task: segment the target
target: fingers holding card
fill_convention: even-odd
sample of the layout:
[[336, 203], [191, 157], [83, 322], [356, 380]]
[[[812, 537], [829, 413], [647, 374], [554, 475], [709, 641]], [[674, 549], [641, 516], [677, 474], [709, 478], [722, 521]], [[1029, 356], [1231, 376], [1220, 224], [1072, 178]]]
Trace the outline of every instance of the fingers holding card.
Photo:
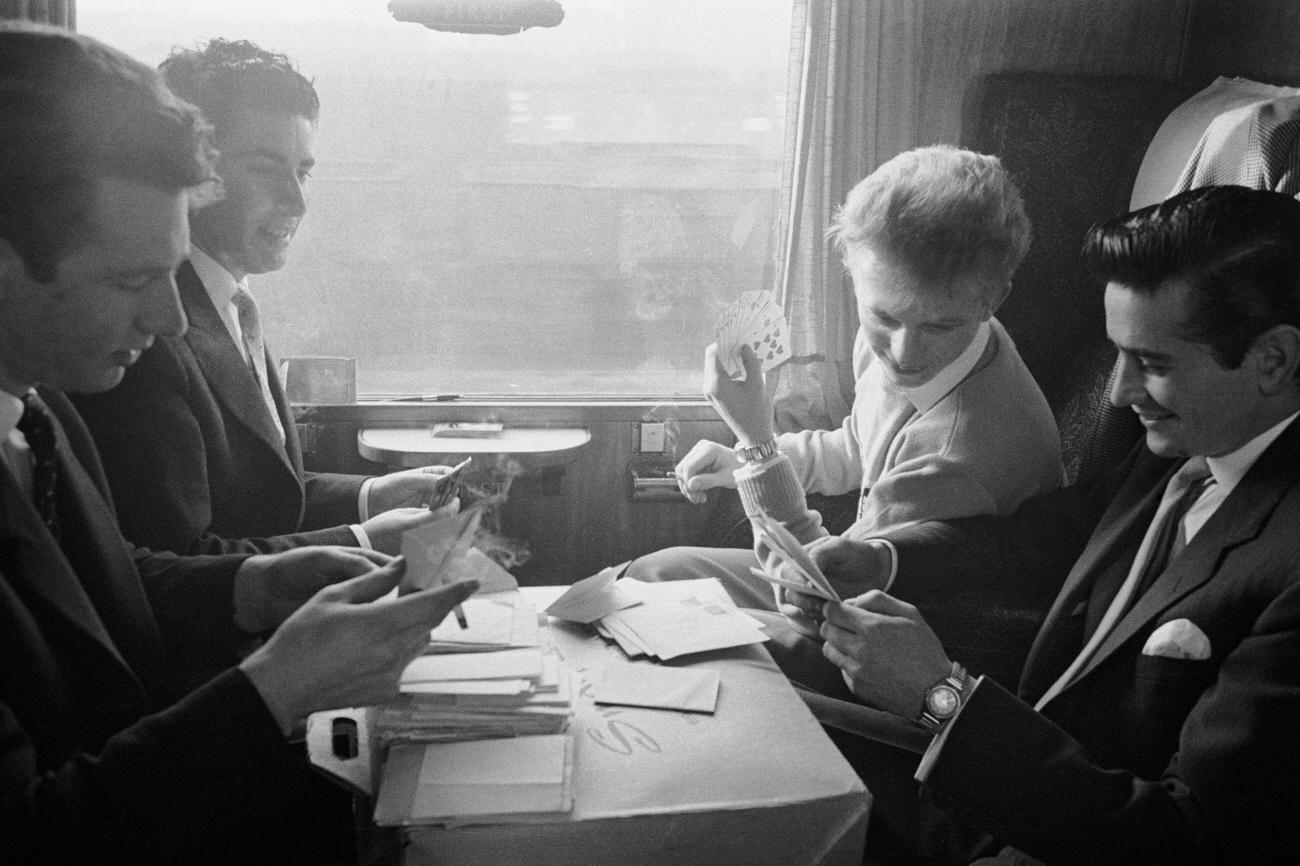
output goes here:
[[741, 354], [741, 347], [748, 344], [762, 363], [763, 372], [767, 372], [787, 360], [791, 354], [789, 346], [789, 326], [783, 311], [771, 291], [752, 291], [743, 294], [723, 311], [716, 326], [716, 338], [719, 358], [730, 378], [743, 382], [746, 376]]

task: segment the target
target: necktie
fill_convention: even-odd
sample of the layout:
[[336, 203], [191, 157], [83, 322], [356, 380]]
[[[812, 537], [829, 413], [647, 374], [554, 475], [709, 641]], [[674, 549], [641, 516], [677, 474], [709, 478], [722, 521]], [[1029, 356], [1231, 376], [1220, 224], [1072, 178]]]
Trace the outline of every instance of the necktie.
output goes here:
[[232, 299], [237, 311], [243, 341], [247, 350], [250, 368], [258, 384], [269, 413], [282, 440], [285, 434], [274, 399], [269, 388], [265, 346], [260, 318], [260, 312], [254, 299], [243, 285], [239, 285]]
[[57, 539], [59, 534], [56, 494], [58, 474], [58, 461], [53, 421], [43, 406], [29, 393], [23, 398], [24, 412], [16, 426], [25, 437], [33, 459], [32, 490], [33, 501], [44, 522]]
[[1213, 479], [1204, 457], [1193, 457], [1186, 462], [1169, 481], [1159, 506], [1126, 579], [1112, 600], [1096, 629], [1069, 667], [1037, 702], [1036, 709], [1040, 709], [1070, 684], [1121, 617], [1181, 548], [1178, 541], [1185, 540], [1182, 523], [1187, 512]]

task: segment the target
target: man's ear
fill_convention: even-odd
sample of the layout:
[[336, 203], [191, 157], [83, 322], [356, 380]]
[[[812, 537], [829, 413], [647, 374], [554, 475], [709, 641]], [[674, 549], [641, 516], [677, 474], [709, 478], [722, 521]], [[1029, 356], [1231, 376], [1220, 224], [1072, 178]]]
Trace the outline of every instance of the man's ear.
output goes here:
[[985, 320], [992, 317], [1006, 300], [1010, 293], [1012, 286], [1009, 280], [998, 288], [990, 290], [987, 297], [987, 314]]
[[1251, 348], [1247, 363], [1253, 363], [1259, 378], [1260, 393], [1274, 395], [1296, 388], [1297, 369], [1300, 370], [1300, 328], [1284, 323], [1268, 329], [1256, 338]]

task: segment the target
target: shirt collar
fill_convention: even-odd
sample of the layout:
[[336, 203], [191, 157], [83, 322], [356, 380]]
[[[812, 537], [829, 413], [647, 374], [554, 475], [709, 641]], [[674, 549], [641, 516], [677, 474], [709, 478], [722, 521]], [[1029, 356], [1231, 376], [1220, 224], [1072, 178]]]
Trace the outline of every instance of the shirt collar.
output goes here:
[[1267, 448], [1300, 414], [1296, 412], [1259, 434], [1234, 451], [1215, 457], [1208, 457], [1206, 461], [1216, 484], [1224, 495], [1232, 491]]
[[226, 268], [198, 247], [192, 245], [189, 260], [198, 275], [216, 308], [221, 310], [231, 303], [234, 294], [241, 285]]
[[916, 409], [918, 414], [923, 414], [935, 405], [970, 374], [984, 353], [991, 335], [991, 324], [986, 320], [980, 324], [969, 345], [960, 355], [925, 384], [910, 388], [905, 387], [900, 389]]

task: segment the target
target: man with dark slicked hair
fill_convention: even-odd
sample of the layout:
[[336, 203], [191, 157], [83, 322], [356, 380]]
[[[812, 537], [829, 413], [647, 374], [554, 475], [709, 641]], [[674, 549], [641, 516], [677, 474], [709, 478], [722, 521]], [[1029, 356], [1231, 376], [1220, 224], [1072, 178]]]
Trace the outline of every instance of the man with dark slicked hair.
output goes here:
[[[186, 326], [172, 273], [188, 252], [190, 201], [212, 178], [209, 130], [196, 109], [169, 92], [155, 71], [94, 40], [50, 27], [0, 24], [0, 514], [0, 859], [16, 864], [279, 864], [350, 860], [355, 855], [348, 796], [313, 772], [292, 734], [311, 711], [391, 701], [402, 669], [427, 645], [428, 632], [474, 585], [384, 598], [399, 582], [404, 562], [372, 551], [312, 546], [275, 555], [183, 557], [130, 549], [119, 532], [94, 444], [62, 390], [97, 392], [112, 388], [157, 337], [180, 335]], [[216, 672], [196, 688], [190, 676], [197, 667]], [[270, 635], [257, 650], [240, 658], [253, 636]]]
[[[1288, 829], [1300, 807], [1300, 753], [1294, 737], [1300, 710], [1300, 326], [1300, 202], [1283, 194], [1235, 186], [1194, 189], [1091, 230], [1084, 260], [1104, 282], [1107, 331], [1120, 356], [1111, 402], [1136, 412], [1146, 439], [1109, 477], [1030, 500], [1011, 516], [928, 522], [886, 534], [893, 551], [838, 538], [811, 551], [818, 564], [858, 594], [841, 605], [795, 594], [803, 615], [820, 620], [821, 647], [794, 638], [788, 666], [806, 650], [831, 661], [835, 677], [818, 684], [915, 723], [928, 747], [920, 760], [865, 745], [856, 762], [875, 798], [868, 848], [893, 843], [914, 854], [919, 847], [944, 862], [990, 853], [1001, 863], [1290, 863], [1295, 846]], [[917, 608], [939, 607], [956, 586], [967, 598], [1010, 586], [1048, 610], [1014, 694], [986, 677], [972, 678], [946, 651]], [[978, 849], [961, 851], [950, 844], [974, 831], [985, 833]]]

